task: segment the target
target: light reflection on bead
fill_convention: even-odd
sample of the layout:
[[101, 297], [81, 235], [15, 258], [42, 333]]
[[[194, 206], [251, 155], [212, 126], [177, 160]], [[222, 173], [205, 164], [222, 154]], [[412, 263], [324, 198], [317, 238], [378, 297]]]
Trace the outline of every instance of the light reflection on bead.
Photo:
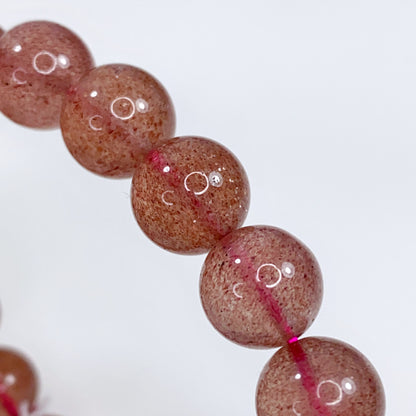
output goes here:
[[121, 120], [127, 120], [133, 117], [135, 113], [135, 106], [131, 98], [127, 97], [119, 97], [112, 101], [110, 106], [110, 110], [112, 115], [117, 118]]
[[[333, 406], [341, 402], [343, 395], [342, 389], [341, 388], [338, 383], [332, 380], [323, 380], [318, 384], [316, 393], [318, 398], [321, 399], [321, 390], [329, 385], [335, 387], [335, 393], [333, 390], [329, 395], [327, 392], [326, 396], [330, 396], [325, 400], [327, 401], [323, 401], [325, 405], [329, 406]], [[336, 397], [331, 397], [331, 394], [335, 396]]]
[[89, 124], [92, 130], [97, 131], [101, 131], [102, 129], [102, 125], [103, 117], [99, 115], [95, 115], [89, 118]]
[[52, 73], [56, 69], [57, 65], [57, 59], [51, 52], [45, 51], [41, 51], [34, 56], [32, 65], [36, 72], [43, 75], [48, 75]]
[[356, 391], [356, 387], [355, 383], [352, 379], [347, 377], [348, 378], [344, 378], [341, 383], [342, 391], [343, 389], [344, 393], [350, 395], [350, 394], [354, 394]]
[[168, 194], [172, 194], [175, 192], [167, 190], [169, 191], [167, 191], [163, 192], [162, 196], [162, 200], [166, 205], [171, 206], [174, 204], [172, 202], [168, 202], [166, 199], [166, 195]]
[[149, 106], [148, 102], [141, 98], [140, 98], [136, 100], [136, 107], [137, 111], [141, 113], [145, 113], [149, 111]]
[[[267, 284], [265, 283], [265, 287], [270, 289], [275, 287], [280, 283], [282, 276], [282, 274], [280, 270], [275, 264], [271, 263], [265, 263], [260, 266], [257, 270], [256, 276], [256, 280], [259, 282], [265, 282], [264, 275], [266, 273], [261, 271], [263, 270], [261, 269], [268, 268], [269, 272], [267, 277], [267, 273], [266, 271], [267, 280], [271, 282]], [[274, 273], [275, 270], [278, 273]], [[272, 269], [271, 271], [269, 270]]]
[[[187, 175], [186, 176], [184, 180], [184, 186], [187, 192], [191, 191], [196, 195], [201, 195], [205, 193], [208, 190], [209, 186], [209, 182], [208, 178], [205, 173], [201, 172], [192, 172]], [[188, 182], [190, 178], [195, 175], [198, 175], [203, 178], [205, 182], [203, 187], [202, 190], [195, 189], [191, 189], [189, 184]]]
[[16, 378], [14, 374], [11, 374], [9, 373], [4, 375], [0, 374], [0, 390], [5, 391], [16, 383]]
[[288, 262], [283, 262], [281, 270], [284, 277], [289, 278], [293, 278], [295, 274], [295, 267], [292, 263]]
[[[217, 187], [221, 187], [223, 183], [223, 179], [222, 175], [218, 172], [211, 172], [209, 175], [209, 182], [212, 186]], [[221, 169], [222, 168], [218, 169], [221, 170]]]
[[57, 58], [57, 63], [60, 68], [65, 69], [69, 68], [70, 64], [71, 64], [70, 60], [67, 56], [63, 54], [59, 54]]
[[242, 282], [234, 284], [233, 288], [233, 292], [236, 297], [240, 299], [241, 299], [243, 298], [244, 297], [237, 292], [239, 286], [245, 285], [243, 284], [245, 283], [240, 283]]
[[27, 80], [25, 79], [24, 78], [27, 73], [24, 69], [19, 67], [15, 70], [14, 70], [12, 75], [12, 79], [15, 83], [19, 85], [23, 85], [27, 83]]

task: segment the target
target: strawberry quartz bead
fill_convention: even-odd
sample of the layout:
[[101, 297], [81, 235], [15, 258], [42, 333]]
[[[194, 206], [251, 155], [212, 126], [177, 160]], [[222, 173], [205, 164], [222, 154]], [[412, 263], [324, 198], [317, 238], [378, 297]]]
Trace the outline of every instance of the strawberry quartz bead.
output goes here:
[[87, 71], [93, 67], [93, 60], [86, 46], [75, 34], [66, 28], [54, 23], [43, 21], [36, 21], [22, 24], [5, 33], [0, 39], [0, 110], [8, 117], [15, 122], [28, 127], [41, 128], [55, 128], [59, 126], [59, 122], [62, 100], [71, 84], [75, 82]]
[[299, 336], [312, 324], [319, 310], [323, 294], [323, 286], [320, 268], [313, 254], [303, 243], [285, 231], [271, 226], [249, 226], [234, 231], [215, 245], [209, 253], [202, 268], [200, 282], [200, 293], [203, 307], [209, 320], [220, 333], [230, 340], [244, 346], [256, 348], [267, 348], [278, 347]]
[[149, 153], [144, 162], [140, 165], [133, 178], [131, 195], [133, 210], [139, 225], [148, 237], [161, 247], [176, 253], [187, 254], [199, 254], [208, 251], [218, 240], [242, 224], [247, 214], [249, 203], [249, 188], [247, 176], [242, 166], [233, 154], [223, 146], [205, 137], [177, 137]]
[[104, 176], [118, 178], [131, 177], [146, 153], [163, 142], [173, 137], [175, 128], [175, 115], [173, 105], [167, 91], [153, 76], [138, 68], [132, 66], [119, 64], [111, 64], [96, 68], [88, 74], [71, 90], [63, 107], [61, 118], [61, 127], [64, 140], [70, 152], [81, 165], [93, 172]]
[[305, 338], [278, 350], [264, 368], [257, 387], [256, 404], [258, 416], [279, 416], [283, 415], [302, 416], [383, 416], [385, 412], [385, 400], [383, 387], [380, 379], [376, 371], [368, 360], [358, 351], [349, 345], [337, 340], [325, 338]]
[[0, 348], [0, 416], [21, 415], [20, 408], [32, 409], [34, 405], [37, 393], [37, 377], [33, 368], [26, 358], [15, 351], [8, 349]]

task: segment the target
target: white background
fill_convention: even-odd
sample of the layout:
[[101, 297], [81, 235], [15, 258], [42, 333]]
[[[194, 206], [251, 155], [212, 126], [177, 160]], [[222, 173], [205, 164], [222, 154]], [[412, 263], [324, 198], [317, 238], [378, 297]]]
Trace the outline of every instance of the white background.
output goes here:
[[[111, 4], [101, 1], [19, 0], [2, 4], [2, 26], [7, 29], [26, 20], [45, 19], [59, 22], [75, 30], [91, 48], [97, 63], [124, 62], [144, 68], [160, 79], [171, 94], [177, 110], [177, 134], [199, 134], [221, 141], [239, 157], [251, 179], [252, 203], [246, 224], [269, 224], [281, 227], [301, 238], [315, 252], [324, 273], [325, 295], [320, 314], [306, 335], [325, 335], [345, 340], [360, 349], [378, 369], [386, 388], [388, 415], [414, 415], [416, 382], [414, 319], [416, 314], [415, 223], [416, 5], [413, 0], [251, 1], [119, 0]], [[228, 342], [211, 327], [201, 308], [198, 291], [199, 271], [204, 258], [178, 256], [162, 251], [141, 233], [132, 215], [129, 200], [129, 182], [101, 179], [78, 166], [67, 152], [58, 131], [34, 131], [17, 126], [2, 116], [0, 120], [0, 298], [3, 310], [0, 343], [15, 346], [29, 355], [39, 370], [43, 397], [51, 398], [48, 409], [63, 416], [103, 415], [190, 416], [234, 415], [254, 416], [255, 389], [260, 370], [274, 351], [248, 350]]]

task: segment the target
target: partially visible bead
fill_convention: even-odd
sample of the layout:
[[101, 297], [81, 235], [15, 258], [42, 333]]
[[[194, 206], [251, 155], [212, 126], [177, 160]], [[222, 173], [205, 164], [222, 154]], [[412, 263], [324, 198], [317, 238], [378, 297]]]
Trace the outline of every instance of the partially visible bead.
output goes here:
[[212, 248], [204, 263], [200, 280], [200, 293], [203, 307], [209, 320], [219, 332], [232, 341], [244, 346], [258, 348], [268, 348], [281, 346], [293, 338], [300, 336], [311, 324], [318, 313], [322, 299], [323, 289], [321, 271], [313, 254], [303, 243], [285, 231], [271, 226], [250, 226], [236, 230], [229, 234]]
[[0, 27], [0, 37], [3, 36], [4, 32], [5, 33], [3, 29]]
[[221, 238], [242, 224], [247, 214], [249, 203], [249, 186], [245, 171], [234, 155], [222, 145], [209, 139], [189, 136], [176, 138], [151, 152], [135, 173], [132, 185], [132, 200], [133, 210], [140, 227], [150, 239], [163, 248], [180, 254], [199, 254], [207, 251]]
[[93, 67], [93, 60], [87, 48], [80, 38], [71, 31], [64, 27], [55, 23], [43, 21], [35, 21], [22, 24], [5, 33], [0, 39], [0, 111], [15, 122], [25, 126], [39, 128], [55, 128], [59, 126], [59, 122], [62, 100], [68, 89], [82, 75]]
[[118, 178], [131, 177], [145, 155], [153, 148], [173, 137], [175, 129], [175, 115], [173, 105], [167, 91], [153, 76], [138, 68], [128, 65], [112, 64], [96, 68], [87, 75], [73, 88], [64, 105], [61, 118], [61, 127], [64, 140], [70, 152], [81, 165], [95, 173], [105, 176]]
[[37, 377], [34, 369], [27, 359], [17, 352], [9, 349], [1, 348], [0, 351], [0, 416], [11, 416], [13, 409], [19, 410], [22, 406], [28, 408], [32, 408], [36, 399], [37, 391]]
[[305, 338], [278, 350], [265, 367], [262, 373], [257, 387], [256, 404], [258, 416], [279, 416], [283, 415], [308, 416], [383, 416], [385, 412], [385, 400], [383, 387], [380, 379], [376, 371], [369, 361], [358, 351], [346, 343], [328, 338]]

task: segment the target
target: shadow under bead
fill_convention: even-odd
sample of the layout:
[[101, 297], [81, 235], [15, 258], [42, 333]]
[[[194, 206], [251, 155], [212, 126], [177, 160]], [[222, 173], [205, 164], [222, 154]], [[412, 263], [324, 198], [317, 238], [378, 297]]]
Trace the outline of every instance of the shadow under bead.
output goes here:
[[47, 129], [59, 127], [59, 123], [62, 101], [70, 86], [94, 66], [93, 58], [85, 45], [79, 37], [67, 28], [55, 23], [44, 21], [32, 21], [15, 27], [0, 37], [0, 111], [15, 122], [27, 127]]

